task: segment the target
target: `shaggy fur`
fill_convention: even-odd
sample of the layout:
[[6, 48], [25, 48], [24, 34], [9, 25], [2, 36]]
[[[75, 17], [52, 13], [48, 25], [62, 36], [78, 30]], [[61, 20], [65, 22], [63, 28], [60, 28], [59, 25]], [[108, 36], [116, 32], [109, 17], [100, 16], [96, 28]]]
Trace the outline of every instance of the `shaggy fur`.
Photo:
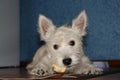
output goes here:
[[[27, 67], [28, 70], [30, 74], [32, 74], [42, 76], [46, 76], [55, 73], [52, 67], [52, 64], [55, 64], [59, 66], [65, 66], [67, 68], [66, 73], [83, 74], [95, 74], [97, 72], [101, 72], [102, 70], [92, 65], [90, 61], [85, 55], [83, 51], [82, 37], [85, 36], [86, 32], [85, 30], [87, 25], [87, 17], [85, 11], [82, 11], [77, 18], [73, 20], [72, 26], [70, 27], [66, 25], [60, 26], [62, 27], [56, 28], [55, 26], [50, 19], [49, 19], [42, 15], [40, 15], [39, 20], [39, 31], [41, 35], [41, 39], [45, 41], [46, 43], [46, 44], [42, 46], [42, 47], [38, 49], [33, 59], [32, 63], [30, 63]], [[65, 61], [64, 61], [65, 59], [70, 59]]]

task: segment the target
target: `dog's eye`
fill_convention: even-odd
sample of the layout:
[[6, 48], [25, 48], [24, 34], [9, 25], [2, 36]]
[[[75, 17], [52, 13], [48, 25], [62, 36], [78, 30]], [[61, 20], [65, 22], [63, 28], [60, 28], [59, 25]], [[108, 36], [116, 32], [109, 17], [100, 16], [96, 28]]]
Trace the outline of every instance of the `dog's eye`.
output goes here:
[[70, 46], [74, 46], [75, 45], [75, 41], [73, 40], [72, 39], [69, 43]]
[[53, 47], [56, 51], [59, 47], [57, 44], [54, 44]]

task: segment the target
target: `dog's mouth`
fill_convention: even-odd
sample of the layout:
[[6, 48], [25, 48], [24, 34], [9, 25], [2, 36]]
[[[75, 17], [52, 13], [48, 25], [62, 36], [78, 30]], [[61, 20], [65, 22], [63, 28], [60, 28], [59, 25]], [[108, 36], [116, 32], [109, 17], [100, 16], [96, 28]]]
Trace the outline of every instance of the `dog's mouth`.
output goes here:
[[68, 69], [68, 70], [77, 66], [77, 64], [72, 64], [65, 67]]

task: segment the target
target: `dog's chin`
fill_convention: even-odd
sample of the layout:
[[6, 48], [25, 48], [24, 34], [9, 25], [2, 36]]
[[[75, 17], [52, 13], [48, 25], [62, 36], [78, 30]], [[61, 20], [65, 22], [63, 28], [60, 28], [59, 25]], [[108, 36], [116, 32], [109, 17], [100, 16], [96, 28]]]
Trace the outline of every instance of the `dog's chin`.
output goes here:
[[67, 68], [66, 71], [67, 73], [71, 72], [75, 69], [78, 64], [77, 62], [76, 64], [72, 64], [68, 66], [65, 67]]

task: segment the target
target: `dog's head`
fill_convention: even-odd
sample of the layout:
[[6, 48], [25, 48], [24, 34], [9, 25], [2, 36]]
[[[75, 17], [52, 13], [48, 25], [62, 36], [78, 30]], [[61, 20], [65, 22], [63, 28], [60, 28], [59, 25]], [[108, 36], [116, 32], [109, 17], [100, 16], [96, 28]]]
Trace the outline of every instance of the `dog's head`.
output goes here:
[[68, 67], [78, 64], [80, 60], [80, 57], [84, 55], [83, 51], [82, 42], [82, 38], [86, 33], [85, 29], [87, 25], [87, 17], [85, 11], [82, 11], [77, 18], [73, 20], [72, 25], [71, 27], [70, 27], [66, 25], [64, 25], [58, 28], [53, 24], [51, 20], [42, 15], [40, 15], [39, 20], [39, 29], [40, 27], [39, 31], [41, 35], [41, 39], [45, 41], [46, 42], [46, 46], [48, 54], [51, 56], [51, 59], [53, 63], [61, 66], [68, 66]]

